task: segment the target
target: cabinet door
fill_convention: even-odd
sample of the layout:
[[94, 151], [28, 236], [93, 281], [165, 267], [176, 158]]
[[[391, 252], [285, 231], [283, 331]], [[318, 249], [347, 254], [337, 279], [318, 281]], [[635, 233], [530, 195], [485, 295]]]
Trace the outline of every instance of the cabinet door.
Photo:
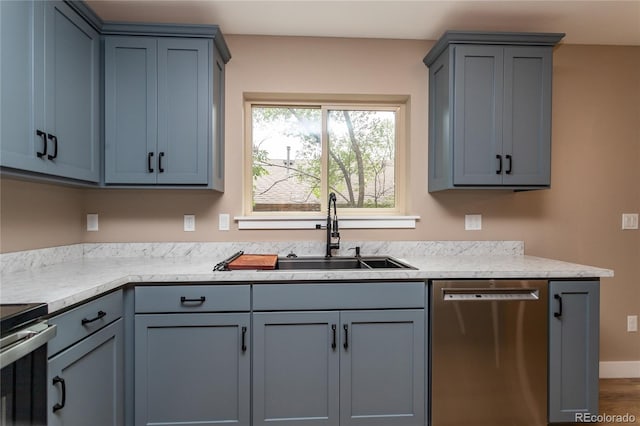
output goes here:
[[158, 168], [157, 183], [162, 184], [207, 184], [208, 180], [210, 120], [209, 111], [209, 54], [208, 41], [200, 39], [162, 39], [158, 40]]
[[594, 415], [598, 414], [599, 344], [599, 282], [595, 281], [588, 282], [584, 281], [566, 282], [550, 282], [549, 355], [549, 422], [577, 422], [576, 415], [588, 413]]
[[45, 100], [46, 132], [55, 138], [48, 139], [49, 173], [61, 176], [88, 181], [98, 182], [100, 177], [99, 134], [99, 115], [100, 99], [99, 88], [100, 64], [99, 59], [100, 49], [99, 34], [85, 21], [81, 18], [64, 2], [46, 2], [45, 11]]
[[328, 425], [337, 426], [339, 422], [339, 332], [338, 328], [339, 316], [337, 312], [319, 312], [296, 313], [290, 312], [266, 313], [255, 313], [253, 317], [254, 335], [253, 374], [253, 425], [271, 425], [275, 426], [296, 425]]
[[506, 47], [504, 57], [504, 106], [503, 139], [504, 168], [503, 181], [504, 185], [550, 185], [551, 135], [551, 96], [552, 48], [530, 47]]
[[44, 123], [35, 123], [35, 96], [37, 90], [43, 91], [42, 85], [36, 79], [35, 70], [44, 68], [42, 45], [35, 42], [38, 35], [43, 38], [42, 30], [44, 19], [44, 2], [14, 1], [0, 1], [0, 165], [24, 170], [41, 171], [46, 168], [46, 159], [37, 157], [37, 152], [43, 152], [46, 141], [36, 134], [36, 129], [44, 130]]
[[213, 73], [213, 102], [212, 100], [213, 112], [211, 115], [213, 118], [213, 130], [211, 168], [210, 172], [212, 177], [212, 188], [217, 191], [224, 192], [225, 162], [225, 141], [224, 137], [225, 133], [224, 129], [225, 79], [225, 64], [221, 56], [210, 42], [211, 62]]
[[157, 48], [155, 39], [142, 37], [106, 37], [105, 45], [105, 182], [127, 184], [152, 184], [156, 182], [157, 160]]
[[429, 120], [428, 183], [430, 191], [450, 188], [452, 184], [452, 168], [451, 123], [451, 76], [450, 49], [446, 49], [429, 69]]
[[[124, 380], [123, 369], [123, 321], [120, 319], [50, 359], [48, 363], [48, 425], [83, 426], [94, 424], [118, 426], [124, 424], [123, 409]], [[63, 407], [56, 410], [57, 404]]]
[[453, 149], [454, 163], [454, 185], [500, 185], [502, 181], [499, 158], [502, 154], [503, 70], [503, 46], [462, 45], [455, 48], [454, 93], [454, 145]]
[[135, 320], [135, 424], [139, 426], [156, 424], [171, 425], [183, 425], [187, 424], [212, 425], [232, 423], [242, 426], [250, 426], [250, 402], [249, 313], [234, 314], [137, 314]]
[[424, 425], [425, 419], [425, 373], [424, 369], [425, 339], [425, 310], [380, 310], [378, 311], [347, 311], [341, 312], [340, 408], [341, 426], [354, 425], [377, 425], [381, 426]]

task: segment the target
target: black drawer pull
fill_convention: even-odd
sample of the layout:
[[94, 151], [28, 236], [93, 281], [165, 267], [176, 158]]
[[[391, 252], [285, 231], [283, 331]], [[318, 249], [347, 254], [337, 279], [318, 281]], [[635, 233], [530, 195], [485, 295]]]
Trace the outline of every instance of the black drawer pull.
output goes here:
[[348, 325], [346, 324], [343, 325], [344, 333], [344, 341], [343, 346], [345, 350], [347, 350], [349, 345], [348, 342]]
[[58, 152], [58, 141], [56, 136], [52, 134], [49, 134], [47, 135], [48, 139], [52, 140], [54, 144], [54, 151], [53, 155], [50, 154], [46, 157], [50, 160], [57, 158]]
[[242, 352], [246, 352], [247, 348], [246, 343], [246, 338], [247, 328], [248, 327], [244, 326], [241, 328], [242, 336], [242, 342], [241, 346]]
[[148, 171], [149, 173], [153, 173], [154, 172], [154, 168], [152, 166], [152, 159], [154, 155], [154, 153], [153, 152], [149, 152], [148, 155]]
[[559, 310], [558, 312], [554, 312], [554, 317], [557, 318], [561, 318], [563, 309], [562, 298], [560, 295], [556, 294], [554, 295], [554, 299], [558, 300], [559, 306]]
[[336, 328], [337, 328], [335, 324], [333, 324], [331, 325], [332, 335], [332, 342], [331, 347], [334, 351], [335, 350], [337, 346], [336, 337]]
[[60, 403], [56, 403], [53, 407], [53, 412], [55, 412], [65, 407], [66, 401], [66, 384], [64, 379], [58, 376], [55, 376], [52, 381], [54, 386], [59, 383], [61, 384], [62, 394], [62, 400]]
[[204, 296], [202, 296], [198, 298], [188, 298], [184, 296], [183, 295], [180, 299], [181, 303], [197, 303], [201, 304], [205, 302], [206, 301], [206, 297]]
[[81, 320], [82, 325], [85, 325], [94, 322], [103, 318], [107, 315], [105, 311], [100, 310], [97, 314], [97, 316], [93, 318], [89, 319], [85, 318]]
[[498, 175], [502, 173], [503, 164], [502, 161], [502, 156], [500, 155], [496, 155], [496, 157], [499, 161], [498, 170], [496, 170], [496, 174], [498, 174]]
[[38, 136], [42, 138], [43, 146], [43, 151], [41, 152], [36, 152], [38, 158], [41, 158], [47, 154], [47, 144], [48, 146], [47, 139], [47, 134], [44, 132], [40, 130], [36, 130], [37, 137]]
[[506, 155], [506, 159], [508, 160], [508, 167], [506, 171], [504, 172], [507, 174], [511, 174], [512, 172], [512, 166], [513, 164], [512, 155]]

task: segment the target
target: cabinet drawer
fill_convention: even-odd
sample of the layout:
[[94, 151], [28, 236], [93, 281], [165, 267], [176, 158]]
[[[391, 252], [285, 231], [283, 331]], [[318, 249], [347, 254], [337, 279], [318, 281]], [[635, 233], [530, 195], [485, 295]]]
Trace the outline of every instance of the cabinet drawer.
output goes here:
[[364, 309], [425, 308], [425, 282], [386, 282], [384, 283], [320, 283], [298, 284], [273, 284], [255, 285], [253, 291], [253, 308], [257, 311], [284, 310], [325, 310], [348, 309]]
[[64, 313], [49, 319], [49, 323], [57, 325], [57, 336], [48, 343], [48, 355], [49, 357], [91, 334], [99, 330], [108, 324], [123, 316], [123, 296], [122, 289], [89, 302]]
[[217, 286], [205, 285], [173, 285], [171, 286], [140, 286], [135, 289], [135, 313], [142, 313], [201, 312], [250, 311], [250, 285], [221, 285]]

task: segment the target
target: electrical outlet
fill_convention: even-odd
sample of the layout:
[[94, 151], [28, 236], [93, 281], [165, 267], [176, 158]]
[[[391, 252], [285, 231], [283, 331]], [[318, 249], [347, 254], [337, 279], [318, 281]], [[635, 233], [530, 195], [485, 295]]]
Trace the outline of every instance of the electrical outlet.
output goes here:
[[482, 228], [482, 215], [478, 214], [467, 214], [469, 215], [465, 215], [465, 230], [481, 230]]
[[630, 332], [637, 332], [638, 330], [638, 316], [636, 315], [631, 315], [627, 316], [627, 331]]
[[219, 214], [219, 230], [222, 231], [228, 231], [230, 228], [230, 218], [229, 214]]
[[94, 232], [99, 230], [99, 221], [98, 214], [87, 214], [86, 219], [87, 221], [86, 226], [86, 230], [89, 231]]
[[184, 217], [184, 231], [187, 232], [191, 232], [195, 231], [195, 215], [189, 215], [185, 214]]
[[639, 214], [637, 213], [623, 213], [622, 216], [622, 230], [638, 229], [639, 221]]

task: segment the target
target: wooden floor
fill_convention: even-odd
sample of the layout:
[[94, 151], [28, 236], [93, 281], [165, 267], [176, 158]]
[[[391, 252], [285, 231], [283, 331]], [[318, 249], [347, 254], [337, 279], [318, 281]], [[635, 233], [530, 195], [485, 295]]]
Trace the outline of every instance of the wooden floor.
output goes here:
[[[600, 379], [599, 412], [600, 415], [623, 415], [627, 414], [635, 416], [635, 423], [630, 424], [640, 424], [640, 378], [632, 379]], [[569, 425], [582, 425], [586, 424], [597, 425], [622, 425], [630, 423], [610, 422], [608, 423], [572, 423]]]

